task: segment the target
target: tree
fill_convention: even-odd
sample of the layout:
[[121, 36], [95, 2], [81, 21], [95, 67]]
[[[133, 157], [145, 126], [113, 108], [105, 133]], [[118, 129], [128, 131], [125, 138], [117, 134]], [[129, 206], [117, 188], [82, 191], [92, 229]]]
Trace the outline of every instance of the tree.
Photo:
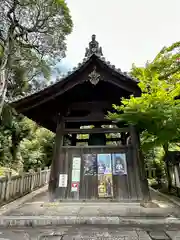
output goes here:
[[[180, 140], [180, 99], [178, 99], [180, 95], [180, 86], [179, 82], [180, 78], [180, 68], [179, 64], [176, 60], [180, 55], [180, 54], [175, 51], [177, 47], [180, 43], [177, 43], [168, 48], [164, 48], [151, 63], [147, 63], [144, 68], [138, 68], [133, 66], [131, 73], [141, 81], [138, 84], [142, 92], [141, 96], [136, 98], [132, 96], [128, 99], [122, 99], [120, 106], [113, 106], [117, 113], [109, 113], [109, 118], [135, 125], [141, 135], [142, 148], [145, 152], [157, 146], [163, 146], [166, 153], [168, 150], [168, 144], [172, 142], [176, 142]], [[170, 178], [169, 183], [170, 185]]]
[[158, 74], [159, 81], [160, 80], [164, 80], [167, 82], [171, 83], [175, 81], [176, 83], [179, 82], [180, 78], [180, 50], [179, 52], [180, 46], [180, 42], [177, 42], [168, 47], [163, 47], [162, 49], [156, 56], [152, 62], [147, 62], [145, 67], [137, 67], [133, 64], [131, 71], [131, 75], [132, 75], [138, 79], [145, 81], [147, 80], [150, 81], [151, 79], [152, 73], [154, 73]]
[[28, 123], [30, 124], [30, 123], [34, 125], [34, 127], [33, 127], [30, 135], [21, 141], [19, 151], [21, 155], [24, 171], [26, 171], [30, 169], [36, 169], [39, 167], [43, 168], [43, 167], [47, 166], [49, 167], [51, 165], [53, 152], [54, 138], [54, 134], [46, 129], [40, 127], [36, 127], [36, 124], [31, 121], [32, 120], [27, 119]]
[[110, 113], [109, 117], [120, 121], [124, 121], [130, 124], [134, 124], [138, 128], [139, 132], [143, 133], [143, 140], [144, 146], [142, 147], [150, 148], [153, 146], [163, 145], [170, 142], [176, 141], [178, 136], [180, 138], [180, 115], [179, 111], [180, 107], [180, 100], [174, 98], [180, 95], [180, 86], [176, 84], [168, 84], [164, 81], [160, 80], [154, 76], [151, 80], [148, 85], [142, 81], [138, 84], [143, 92], [140, 97], [136, 97], [131, 96], [130, 99], [122, 99], [122, 105], [118, 106], [114, 105], [114, 107], [117, 112], [115, 113]]
[[180, 89], [180, 61], [179, 63], [180, 53], [179, 49], [180, 45], [180, 42], [177, 42], [168, 47], [164, 47], [156, 56], [152, 62], [147, 62], [146, 67], [137, 67], [133, 64], [131, 71], [131, 75], [132, 75], [141, 81], [138, 84], [142, 92], [141, 96], [136, 98], [132, 96], [128, 99], [122, 99], [121, 106], [113, 105], [117, 112], [113, 114], [109, 114], [110, 118], [116, 119], [137, 125], [138, 130], [143, 133], [142, 138], [143, 142], [148, 148], [152, 146], [175, 141], [179, 138], [179, 123], [180, 117], [178, 112], [180, 107], [179, 103]]
[[0, 166], [7, 167], [18, 171], [22, 169], [26, 171], [30, 169], [36, 169], [39, 167], [43, 168], [43, 167], [51, 165], [53, 150], [54, 138], [54, 134], [46, 129], [40, 127], [35, 123], [26, 117], [22, 117], [18, 115], [17, 117], [13, 116], [13, 120], [7, 124], [3, 123], [0, 127]]
[[[6, 95], [7, 89], [9, 88], [13, 89], [13, 86], [19, 87], [21, 93], [22, 86], [28, 88], [28, 86], [23, 85], [28, 81], [32, 84], [36, 79], [37, 76], [41, 76], [44, 71], [46, 77], [48, 77], [50, 63], [53, 58], [59, 60], [65, 56], [66, 45], [65, 43], [66, 35], [70, 33], [72, 29], [72, 21], [69, 12], [69, 10], [64, 0], [0, 0], [0, 116], [1, 114]], [[17, 76], [24, 76], [21, 79], [27, 78], [27, 81], [21, 81]]]

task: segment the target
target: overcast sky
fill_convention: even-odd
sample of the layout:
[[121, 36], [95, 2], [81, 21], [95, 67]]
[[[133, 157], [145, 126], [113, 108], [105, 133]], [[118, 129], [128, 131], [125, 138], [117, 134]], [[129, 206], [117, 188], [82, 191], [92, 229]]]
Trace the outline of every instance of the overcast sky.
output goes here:
[[62, 64], [70, 69], [78, 64], [84, 57], [85, 49], [91, 39], [91, 34], [96, 34], [99, 43], [103, 50], [104, 57], [118, 68], [120, 68], [124, 71], [129, 71], [133, 62], [134, 63], [139, 66], [144, 65], [147, 60], [152, 60], [155, 56], [162, 48], [163, 46], [167, 46], [175, 42], [180, 40], [180, 0], [99, 0], [66, 0], [70, 9], [74, 25], [73, 33], [67, 38], [67, 44], [68, 48], [67, 57]]

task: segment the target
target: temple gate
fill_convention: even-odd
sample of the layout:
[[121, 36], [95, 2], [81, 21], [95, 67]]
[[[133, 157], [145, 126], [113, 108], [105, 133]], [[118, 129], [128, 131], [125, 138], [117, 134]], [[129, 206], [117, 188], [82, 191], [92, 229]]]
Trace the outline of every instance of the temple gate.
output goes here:
[[110, 199], [116, 201], [139, 201], [143, 200], [147, 201], [150, 199], [147, 181], [145, 174], [143, 159], [139, 150], [139, 137], [134, 126], [129, 126], [117, 124], [107, 119], [106, 116], [108, 111], [113, 111], [112, 104], [120, 104], [120, 98], [132, 95], [138, 96], [142, 93], [137, 85], [138, 81], [114, 66], [107, 62], [103, 56], [102, 49], [93, 35], [85, 54], [85, 58], [82, 63], [65, 77], [53, 84], [24, 98], [17, 100], [11, 104], [17, 111], [32, 119], [42, 126], [56, 133], [56, 138], [54, 150], [54, 157], [52, 161], [50, 181], [49, 184], [49, 192], [52, 200], [56, 199], [77, 200], [104, 200]]

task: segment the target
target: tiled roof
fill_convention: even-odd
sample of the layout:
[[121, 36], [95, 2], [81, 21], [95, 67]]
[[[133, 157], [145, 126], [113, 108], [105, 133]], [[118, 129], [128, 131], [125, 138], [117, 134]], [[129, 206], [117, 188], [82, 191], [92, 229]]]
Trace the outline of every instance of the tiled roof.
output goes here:
[[[117, 73], [120, 77], [122, 76], [126, 78], [126, 79], [135, 82], [133, 83], [138, 83], [139, 81], [133, 77], [131, 76], [126, 72], [122, 72], [120, 68], [116, 68], [115, 65], [113, 65], [103, 57], [102, 50], [102, 49], [98, 47], [92, 50], [90, 45], [89, 50], [87, 47], [86, 52], [86, 56], [81, 63], [78, 64], [76, 68], [75, 66], [72, 70], [73, 71], [68, 71], [67, 74], [63, 74], [60, 79], [59, 77], [54, 84], [54, 82], [50, 84], [48, 83], [47, 85], [40, 89], [36, 89], [28, 93], [24, 96], [19, 96], [8, 101], [9, 103], [16, 102], [20, 100], [30, 96], [41, 92], [47, 89], [53, 87], [51, 86], [55, 85], [64, 80], [75, 73], [76, 72], [81, 69], [82, 66], [88, 62], [93, 55], [94, 55], [105, 65], [109, 68], [115, 73]], [[92, 42], [91, 40], [90, 44]], [[97, 44], [99, 43], [97, 42], [96, 42]], [[95, 36], [94, 34], [93, 36]], [[100, 49], [100, 53], [99, 51]]]

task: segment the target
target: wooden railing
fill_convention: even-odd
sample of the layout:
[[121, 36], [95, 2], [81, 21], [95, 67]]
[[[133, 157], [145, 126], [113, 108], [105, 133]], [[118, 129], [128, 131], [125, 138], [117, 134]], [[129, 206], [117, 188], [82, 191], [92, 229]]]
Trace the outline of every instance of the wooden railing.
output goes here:
[[6, 176], [1, 178], [0, 179], [0, 204], [2, 204], [18, 198], [27, 194], [47, 184], [49, 180], [50, 169], [46, 168], [44, 170], [38, 169], [37, 173], [32, 170], [31, 170], [27, 173], [23, 173], [19, 175], [14, 176], [13, 177], [11, 172], [6, 172]]
[[[37, 173], [32, 170], [31, 170], [27, 173], [23, 173], [19, 175], [13, 176], [12, 177], [11, 172], [6, 172], [6, 176], [1, 178], [0, 179], [0, 205], [18, 198], [23, 196], [47, 184], [49, 180], [50, 170], [51, 169], [45, 168], [44, 170], [38, 169]], [[155, 177], [155, 168], [146, 168], [146, 177], [150, 179]]]

